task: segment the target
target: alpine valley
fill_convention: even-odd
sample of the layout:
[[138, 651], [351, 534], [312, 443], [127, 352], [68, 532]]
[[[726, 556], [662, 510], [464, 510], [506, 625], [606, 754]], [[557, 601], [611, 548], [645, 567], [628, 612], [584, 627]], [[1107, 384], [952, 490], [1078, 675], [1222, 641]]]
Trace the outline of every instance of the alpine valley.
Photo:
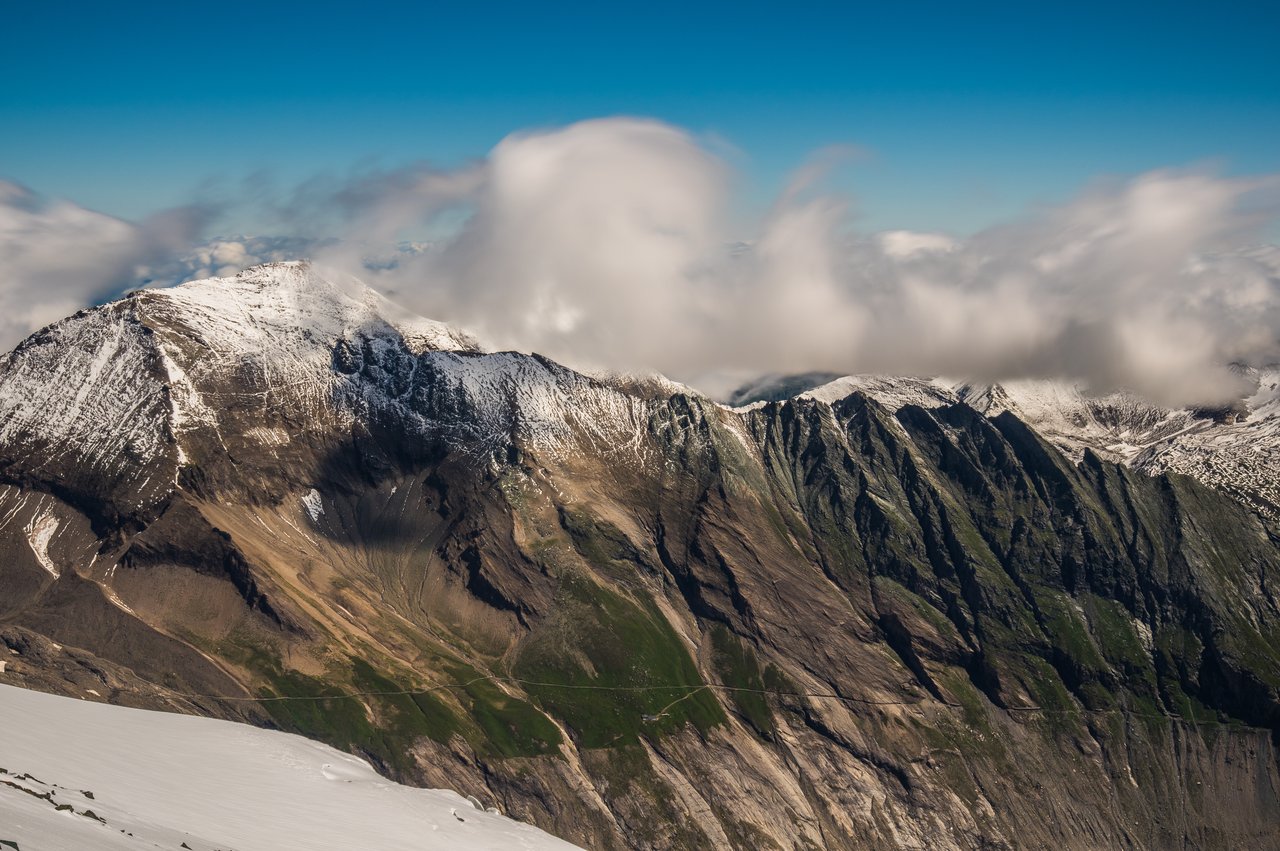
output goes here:
[[0, 363], [0, 683], [92, 700], [239, 721], [301, 734], [365, 758], [392, 780], [451, 789], [583, 847], [665, 849], [1280, 848], [1280, 550], [1276, 535], [1279, 423], [1275, 372], [1258, 372], [1258, 394], [1225, 411], [1170, 411], [1121, 394], [1094, 399], [1067, 385], [1043, 382], [978, 387], [914, 378], [788, 379], [724, 405], [663, 379], [583, 375], [538, 355], [484, 352], [468, 334], [408, 314], [360, 284], [302, 263], [282, 263], [172, 288], [143, 290], [67, 318], [31, 336]]

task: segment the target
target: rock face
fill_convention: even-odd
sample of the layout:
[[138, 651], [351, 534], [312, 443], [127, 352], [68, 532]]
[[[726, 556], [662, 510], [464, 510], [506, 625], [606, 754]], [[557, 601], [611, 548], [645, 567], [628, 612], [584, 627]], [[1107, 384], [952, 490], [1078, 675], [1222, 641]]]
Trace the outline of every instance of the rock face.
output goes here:
[[1076, 462], [1087, 450], [1152, 475], [1170, 471], [1182, 473], [1227, 494], [1272, 520], [1280, 519], [1280, 477], [1274, 475], [1280, 463], [1280, 366], [1262, 369], [1238, 368], [1243, 377], [1257, 386], [1253, 394], [1218, 409], [1166, 408], [1122, 391], [1096, 396], [1067, 381], [1024, 380], [988, 385], [960, 384], [940, 379], [862, 375], [846, 376], [829, 380], [824, 374], [794, 376], [746, 387], [731, 401], [746, 406], [777, 398], [776, 389], [785, 388], [789, 394], [835, 402], [855, 391], [864, 392], [893, 411], [909, 403], [930, 408], [962, 402], [989, 416], [1010, 411]]
[[589, 378], [537, 356], [481, 353], [465, 334], [397, 315], [374, 295], [295, 263], [163, 291], [147, 291], [67, 319], [24, 342], [0, 368], [0, 638], [10, 650], [3, 681], [95, 698], [254, 721], [303, 733], [364, 755], [396, 779], [453, 788], [589, 848], [1280, 848], [1280, 609], [1280, 555], [1268, 520], [1181, 474], [1150, 477], [1084, 451], [1076, 464], [1010, 411], [989, 417], [922, 387], [893, 411], [859, 388], [829, 400], [798, 398], [738, 411], [650, 382]]

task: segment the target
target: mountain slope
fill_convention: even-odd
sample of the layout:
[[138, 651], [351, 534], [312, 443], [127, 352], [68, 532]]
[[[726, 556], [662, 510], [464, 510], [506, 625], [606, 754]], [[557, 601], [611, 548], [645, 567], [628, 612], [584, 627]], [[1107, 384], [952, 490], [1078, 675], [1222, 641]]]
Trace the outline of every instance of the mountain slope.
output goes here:
[[[1077, 466], [1010, 412], [987, 418], [922, 381], [891, 410], [857, 387], [831, 401], [798, 398], [738, 412], [660, 383], [586, 377], [537, 356], [480, 353], [452, 332], [423, 338], [344, 306], [375, 303], [306, 266], [284, 265], [132, 298], [67, 319], [19, 346], [0, 371], [0, 578], [14, 593], [0, 604], [0, 640], [17, 651], [2, 680], [84, 697], [254, 721], [303, 733], [365, 756], [389, 776], [462, 791], [580, 844], [602, 848], [1169, 847], [1278, 847], [1280, 779], [1273, 740], [1280, 726], [1280, 615], [1274, 593], [1280, 558], [1268, 526], [1234, 502], [1182, 476], [1149, 477], [1085, 453]], [[76, 359], [101, 366], [91, 382], [59, 367]], [[37, 411], [57, 409], [57, 428], [42, 428]]]

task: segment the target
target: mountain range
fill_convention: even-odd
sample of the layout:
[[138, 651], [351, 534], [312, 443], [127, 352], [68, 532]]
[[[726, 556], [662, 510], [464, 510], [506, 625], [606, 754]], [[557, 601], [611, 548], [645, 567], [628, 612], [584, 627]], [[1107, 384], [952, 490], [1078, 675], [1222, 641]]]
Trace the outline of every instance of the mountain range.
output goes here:
[[1233, 403], [1211, 408], [1168, 408], [1126, 392], [1093, 394], [1072, 381], [1022, 380], [996, 384], [975, 384], [944, 379], [867, 375], [838, 376], [826, 373], [765, 377], [734, 392], [732, 403], [739, 408], [798, 395], [833, 403], [855, 392], [865, 393], [894, 411], [907, 404], [929, 408], [963, 403], [989, 417], [1010, 411], [1077, 463], [1087, 448], [1103, 458], [1153, 475], [1169, 471], [1185, 474], [1228, 494], [1273, 520], [1280, 515], [1280, 492], [1274, 472], [1280, 453], [1280, 367], [1236, 369], [1256, 390]]
[[1095, 399], [1067, 384], [959, 385], [931, 378], [799, 377], [783, 391], [723, 404], [661, 379], [582, 374], [538, 355], [485, 351], [469, 334], [410, 315], [356, 281], [300, 263], [274, 263], [225, 278], [136, 292], [36, 332], [0, 362], [0, 640], [10, 651], [0, 682], [82, 698], [229, 719], [300, 733], [362, 756], [395, 780], [450, 789], [591, 848], [1280, 848], [1280, 615], [1275, 482], [1276, 372], [1260, 371], [1258, 394], [1229, 411], [1170, 411], [1120, 393]]

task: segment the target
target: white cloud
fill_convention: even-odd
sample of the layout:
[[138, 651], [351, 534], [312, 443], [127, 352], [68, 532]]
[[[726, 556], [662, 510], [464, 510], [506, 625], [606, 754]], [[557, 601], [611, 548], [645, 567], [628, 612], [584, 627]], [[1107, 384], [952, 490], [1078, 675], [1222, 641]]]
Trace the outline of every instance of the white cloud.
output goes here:
[[945, 252], [953, 250], [958, 246], [958, 241], [945, 234], [916, 232], [904, 230], [882, 232], [877, 235], [882, 251], [889, 257], [896, 260], [905, 260], [917, 255], [934, 252]]
[[1238, 252], [1276, 212], [1276, 181], [1225, 179], [1208, 173], [1160, 171], [1089, 189], [1070, 201], [965, 239], [903, 231], [859, 236], [845, 199], [817, 191], [830, 153], [801, 169], [753, 234], [730, 233], [731, 181], [726, 165], [678, 128], [647, 121], [613, 118], [509, 137], [483, 161], [453, 175], [432, 173], [435, 193], [419, 178], [362, 183], [361, 238], [389, 241], [461, 204], [470, 215], [430, 250], [377, 272], [373, 280], [430, 315], [467, 325], [498, 346], [537, 350], [581, 366], [657, 370], [696, 384], [704, 376], [741, 372], [870, 371], [960, 375], [991, 379], [1054, 375], [1082, 380], [1100, 389], [1124, 386], [1164, 401], [1213, 401], [1237, 391], [1228, 363], [1280, 359], [1280, 284], [1274, 264]]
[[238, 236], [213, 239], [162, 259], [155, 267], [142, 270], [145, 274], [145, 282], [153, 285], [164, 286], [185, 281], [231, 276], [248, 267], [268, 262], [298, 259], [309, 256], [323, 249], [327, 243], [307, 238], [289, 237], [252, 237]]
[[17, 184], [0, 181], [0, 351], [8, 349], [33, 331], [146, 276], [148, 263], [189, 245], [202, 217], [196, 208], [173, 209], [136, 224], [91, 211], [67, 201], [44, 201]]
[[496, 346], [538, 350], [593, 364], [673, 362], [672, 352], [697, 353], [699, 325], [721, 308], [700, 293], [700, 271], [717, 262], [724, 231], [727, 169], [676, 128], [645, 121], [595, 121], [548, 133], [518, 134], [500, 143], [484, 162], [451, 176], [437, 173], [407, 175], [403, 184], [368, 181], [386, 194], [348, 191], [365, 205], [354, 216], [356, 236], [321, 257], [353, 269], [365, 256], [364, 245], [396, 242], [415, 227], [463, 204], [469, 215], [460, 228], [420, 255], [406, 256], [374, 279], [420, 309], [472, 328]]

